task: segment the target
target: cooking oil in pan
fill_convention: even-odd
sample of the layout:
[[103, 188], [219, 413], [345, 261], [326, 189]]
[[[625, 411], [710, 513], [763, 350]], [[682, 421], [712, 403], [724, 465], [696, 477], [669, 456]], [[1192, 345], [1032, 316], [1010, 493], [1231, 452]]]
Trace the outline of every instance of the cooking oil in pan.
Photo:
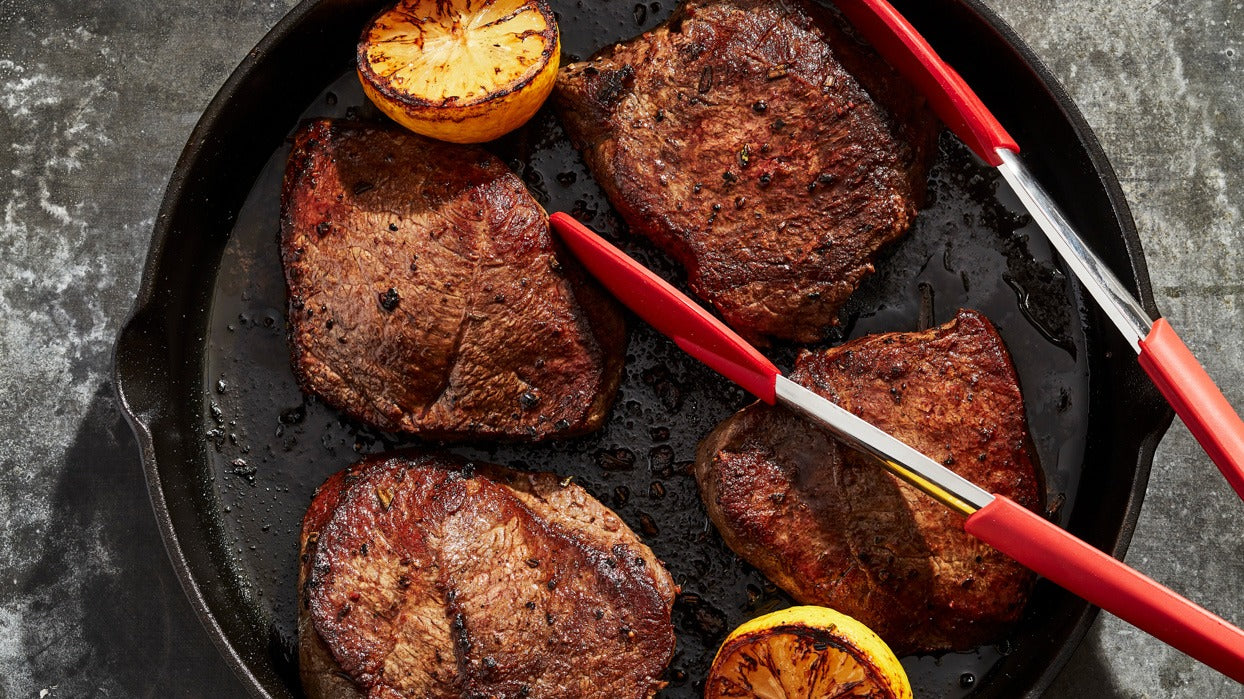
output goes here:
[[[296, 548], [301, 517], [317, 484], [365, 454], [422, 443], [358, 425], [299, 391], [291, 374], [284, 324], [285, 294], [277, 247], [279, 197], [287, 145], [276, 150], [240, 212], [220, 266], [213, 297], [203, 389], [216, 516], [230, 550], [238, 588], [267, 628], [271, 656], [291, 686], [296, 686]], [[1061, 503], [1060, 516], [1073, 508], [1086, 435], [1089, 378], [1082, 301], [1040, 238], [995, 177], [952, 138], [944, 137], [931, 175], [929, 201], [910, 234], [884, 253], [871, 276], [844, 310], [844, 323], [828, 338], [832, 344], [872, 332], [907, 331], [951, 319], [960, 306], [980, 310], [993, 321], [1012, 352], [1024, 391], [1030, 426], [1050, 497]], [[600, 432], [575, 440], [532, 446], [481, 444], [449, 447], [469, 458], [569, 476], [621, 516], [665, 562], [682, 591], [673, 610], [679, 642], [662, 697], [697, 697], [718, 644], [731, 629], [749, 618], [791, 604], [790, 599], [727, 548], [705, 515], [691, 471], [696, 444], [715, 426], [751, 399], [645, 326], [632, 321], [623, 383], [608, 423]], [[663, 254], [628, 235], [547, 108], [519, 132], [491, 146], [524, 180], [547, 209], [571, 211], [665, 277], [680, 283], [680, 272]], [[988, 684], [990, 667], [1014, 644], [1005, 643], [971, 652], [904, 660], [920, 696], [961, 696]], [[560, 18], [567, 53], [585, 57], [610, 37], [621, 39], [658, 22], [669, 10], [658, 3], [626, 5], [607, 3], [604, 10], [566, 12]], [[379, 118], [366, 104], [352, 73], [345, 73], [303, 115]], [[787, 369], [796, 348], [778, 345], [770, 353]]]

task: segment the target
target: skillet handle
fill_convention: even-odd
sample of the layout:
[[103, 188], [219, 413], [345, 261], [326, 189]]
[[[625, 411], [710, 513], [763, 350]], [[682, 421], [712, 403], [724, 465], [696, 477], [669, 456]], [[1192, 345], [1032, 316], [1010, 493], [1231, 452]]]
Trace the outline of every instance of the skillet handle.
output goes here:
[[1158, 583], [1073, 536], [1056, 525], [1007, 498], [995, 495], [995, 500], [966, 519], [965, 530], [1034, 571], [1090, 602], [1239, 682], [1244, 683], [1244, 632]]
[[954, 69], [944, 62], [912, 25], [885, 0], [836, 0], [835, 4], [877, 51], [909, 81], [918, 87], [940, 119], [980, 158], [995, 168], [1003, 163], [996, 151], [1000, 148], [1019, 153], [1016, 143], [974, 92]]
[[1147, 336], [1140, 340], [1139, 362], [1241, 498], [1244, 498], [1244, 423], [1213, 381], [1165, 319], [1158, 319]]

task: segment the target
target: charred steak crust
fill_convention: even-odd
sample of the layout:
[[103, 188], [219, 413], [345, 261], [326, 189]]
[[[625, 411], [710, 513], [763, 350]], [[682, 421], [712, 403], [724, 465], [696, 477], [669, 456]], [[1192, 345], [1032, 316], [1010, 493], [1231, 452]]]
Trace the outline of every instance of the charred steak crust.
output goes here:
[[298, 582], [299, 600], [298, 635], [299, 671], [305, 693], [314, 699], [359, 699], [364, 695], [337, 663], [314, 626], [305, 592], [320, 532], [328, 522], [336, 508], [343, 490], [343, 479], [349, 473], [348, 469], [333, 475], [317, 489], [310, 506], [304, 516], [299, 542], [299, 569]]
[[[875, 629], [899, 654], [968, 649], [1000, 639], [1019, 618], [1035, 577], [1026, 569], [962, 531], [963, 517], [895, 478], [862, 455], [845, 448], [791, 412], [756, 403], [725, 421], [699, 445], [695, 472], [708, 513], [731, 548], [801, 602], [837, 608]], [[1036, 511], [1042, 502], [1041, 483], [1031, 452], [1017, 377], [1001, 339], [984, 316], [964, 310], [949, 324], [923, 332], [874, 335], [819, 353], [803, 353], [791, 377], [897, 437], [991, 492], [1005, 495]]]
[[298, 130], [285, 174], [281, 221], [281, 252], [289, 295], [289, 332], [294, 373], [302, 389], [355, 418], [383, 429], [443, 439], [474, 437], [528, 440], [578, 435], [598, 428], [607, 416], [621, 377], [626, 332], [620, 311], [553, 243], [545, 212], [501, 161], [479, 148], [435, 142], [402, 130], [320, 119]]
[[664, 685], [660, 679], [673, 654], [675, 639], [670, 615], [677, 587], [656, 557], [618, 517], [575, 484], [562, 484], [553, 474], [518, 472], [498, 466], [469, 464], [452, 456], [409, 453], [371, 457], [332, 477], [317, 490], [303, 523], [300, 578], [300, 648], [304, 686], [311, 696], [456, 697], [650, 697]]
[[569, 134], [610, 201], [632, 229], [646, 236], [686, 266], [693, 291], [713, 304], [731, 326], [754, 341], [773, 336], [804, 342], [821, 340], [847, 298], [869, 273], [878, 250], [907, 231], [924, 196], [927, 172], [939, 127], [922, 100], [887, 64], [845, 32], [827, 9], [803, 0], [689, 0], [666, 23], [630, 41], [604, 49], [589, 61], [565, 66], [559, 75], [553, 99]]

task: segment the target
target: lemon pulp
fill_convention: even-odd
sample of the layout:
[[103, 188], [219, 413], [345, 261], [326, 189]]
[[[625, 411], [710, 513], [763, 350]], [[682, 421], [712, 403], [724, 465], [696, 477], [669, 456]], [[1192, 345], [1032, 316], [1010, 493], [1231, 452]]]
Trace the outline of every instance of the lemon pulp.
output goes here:
[[879, 699], [911, 699], [912, 693], [907, 677], [896, 657], [878, 636], [855, 619], [826, 607], [794, 607], [757, 618], [742, 625], [727, 638], [714, 661], [705, 688], [705, 699], [724, 697], [756, 697], [760, 699], [810, 699], [824, 697], [871, 697]]
[[358, 50], [358, 73], [366, 93], [386, 115], [418, 133], [456, 142], [476, 142], [493, 139], [521, 125], [535, 113], [552, 90], [558, 66], [560, 39], [551, 10], [543, 0], [405, 0], [377, 17], [364, 34]]

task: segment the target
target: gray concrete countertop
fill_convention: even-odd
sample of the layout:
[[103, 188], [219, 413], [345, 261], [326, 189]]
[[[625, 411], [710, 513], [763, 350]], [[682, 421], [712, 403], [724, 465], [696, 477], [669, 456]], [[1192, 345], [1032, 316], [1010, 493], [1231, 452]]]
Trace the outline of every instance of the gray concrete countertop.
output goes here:
[[[157, 208], [177, 156], [205, 105], [248, 50], [295, 3], [250, 1], [0, 0], [0, 426], [0, 697], [85, 696], [242, 696], [242, 692], [183, 599], [154, 525], [134, 444], [114, 402], [109, 373], [112, 342], [133, 301]], [[1244, 103], [1244, 4], [1236, 0], [1122, 0], [985, 0], [1013, 26], [1061, 80], [1095, 130], [1118, 173], [1140, 229], [1159, 306], [1239, 410], [1244, 408]], [[1126, 562], [1233, 621], [1244, 625], [1244, 508], [1178, 420], [1157, 452], [1144, 509]], [[1207, 697], [1244, 695], [1240, 686], [1104, 614], [1052, 689], [1053, 697]]]

